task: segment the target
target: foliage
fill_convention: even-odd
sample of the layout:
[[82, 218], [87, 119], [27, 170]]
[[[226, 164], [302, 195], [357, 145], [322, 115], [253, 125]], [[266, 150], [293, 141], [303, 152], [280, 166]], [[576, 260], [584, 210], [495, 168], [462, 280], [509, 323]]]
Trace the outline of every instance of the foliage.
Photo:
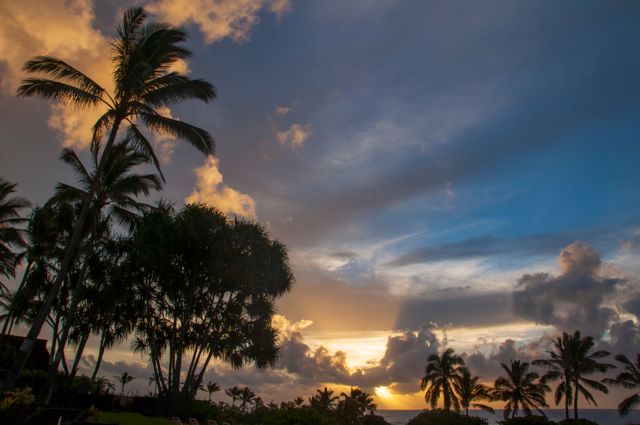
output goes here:
[[415, 417], [410, 420], [407, 425], [488, 425], [488, 420], [484, 418], [464, 415], [453, 411], [446, 411], [438, 409], [432, 409], [434, 410], [423, 411]]
[[[126, 266], [126, 279], [135, 289], [135, 311], [139, 312], [136, 320], [134, 345], [137, 351], [149, 355], [158, 387], [162, 395], [179, 404], [193, 399], [201, 384], [203, 376], [212, 359], [217, 358], [227, 361], [236, 369], [251, 361], [259, 368], [264, 368], [274, 363], [278, 351], [277, 332], [271, 324], [275, 300], [290, 289], [293, 279], [284, 245], [270, 239], [264, 229], [258, 224], [238, 220], [232, 221], [216, 210], [202, 205], [187, 205], [179, 213], [162, 206], [145, 214], [133, 233]], [[183, 366], [187, 373], [181, 376]], [[165, 371], [165, 361], [169, 366]]]
[[171, 425], [170, 419], [165, 417], [156, 417], [146, 416], [138, 413], [122, 412], [102, 412], [101, 415], [100, 423], [126, 425]]
[[[22, 258], [13, 251], [14, 248], [22, 248], [25, 244], [22, 231], [18, 226], [27, 221], [20, 217], [19, 210], [30, 206], [29, 202], [23, 198], [12, 196], [15, 191], [16, 184], [11, 184], [0, 177], [0, 276], [13, 277], [16, 265]], [[0, 295], [7, 289], [0, 281]]]
[[323, 419], [319, 413], [313, 409], [307, 408], [299, 408], [297, 409], [281, 409], [263, 419], [263, 424], [266, 425], [323, 425]]
[[454, 388], [460, 400], [460, 404], [468, 416], [469, 412], [469, 407], [475, 407], [489, 412], [494, 413], [494, 409], [487, 405], [479, 403], [476, 401], [486, 400], [490, 400], [490, 390], [486, 385], [478, 383], [479, 377], [472, 377], [470, 371], [466, 367], [461, 369], [461, 372], [459, 376], [454, 382]]
[[371, 413], [364, 416], [362, 420], [362, 425], [389, 425], [389, 424], [382, 416]]
[[[635, 363], [632, 363], [625, 355], [618, 355], [614, 358], [624, 366], [623, 371], [618, 374], [615, 379], [605, 379], [605, 382], [628, 389], [640, 389], [640, 354], [638, 352]], [[621, 416], [625, 416], [634, 408], [640, 405], [640, 392], [637, 392], [624, 399], [618, 406], [618, 411]]]
[[558, 421], [558, 425], [597, 425], [599, 424], [595, 422], [587, 419], [581, 418], [577, 419], [566, 419], [559, 422]]
[[0, 401], [0, 411], [8, 409], [15, 406], [22, 407], [31, 405], [35, 401], [35, 397], [32, 393], [32, 389], [29, 387], [27, 387], [5, 392], [2, 401]]
[[86, 421], [95, 423], [99, 422], [101, 414], [101, 413], [93, 404], [88, 410]]

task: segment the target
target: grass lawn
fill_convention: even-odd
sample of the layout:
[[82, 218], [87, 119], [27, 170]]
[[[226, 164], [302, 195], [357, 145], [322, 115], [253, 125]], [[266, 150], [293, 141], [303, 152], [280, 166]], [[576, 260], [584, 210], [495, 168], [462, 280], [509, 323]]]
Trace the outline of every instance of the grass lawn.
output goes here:
[[120, 425], [170, 425], [171, 423], [168, 418], [160, 417], [152, 417], [146, 416], [136, 413], [122, 412], [118, 413], [110, 412], [101, 412], [100, 417], [100, 423], [116, 423]]

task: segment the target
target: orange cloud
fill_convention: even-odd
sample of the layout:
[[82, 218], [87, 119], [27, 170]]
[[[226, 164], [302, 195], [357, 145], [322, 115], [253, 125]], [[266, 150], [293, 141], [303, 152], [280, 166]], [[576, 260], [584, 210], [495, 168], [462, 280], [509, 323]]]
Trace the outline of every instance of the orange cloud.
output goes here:
[[277, 132], [276, 137], [279, 143], [283, 145], [288, 145], [294, 150], [302, 147], [304, 143], [312, 134], [311, 128], [309, 124], [304, 124], [306, 125], [296, 123], [290, 126], [289, 130], [279, 131]]
[[161, 0], [147, 6], [150, 11], [173, 25], [181, 25], [191, 22], [196, 23], [204, 34], [206, 43], [210, 44], [225, 38], [230, 38], [237, 42], [244, 42], [249, 39], [251, 30], [259, 21], [259, 12], [264, 9], [280, 16], [290, 11], [291, 5], [289, 0]]
[[209, 156], [204, 165], [198, 167], [195, 171], [197, 178], [196, 187], [190, 195], [184, 201], [188, 203], [203, 203], [216, 208], [226, 214], [231, 214], [252, 219], [257, 219], [255, 201], [249, 195], [241, 193], [223, 184], [223, 176], [218, 167], [219, 161], [213, 156]]

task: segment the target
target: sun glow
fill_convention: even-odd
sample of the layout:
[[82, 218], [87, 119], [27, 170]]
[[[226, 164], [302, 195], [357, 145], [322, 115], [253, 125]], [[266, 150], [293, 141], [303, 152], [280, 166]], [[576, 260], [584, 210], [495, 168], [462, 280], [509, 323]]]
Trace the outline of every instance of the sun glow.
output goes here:
[[393, 395], [390, 390], [387, 386], [377, 386], [379, 387], [375, 387], [375, 392], [376, 396], [386, 399], [393, 398]]

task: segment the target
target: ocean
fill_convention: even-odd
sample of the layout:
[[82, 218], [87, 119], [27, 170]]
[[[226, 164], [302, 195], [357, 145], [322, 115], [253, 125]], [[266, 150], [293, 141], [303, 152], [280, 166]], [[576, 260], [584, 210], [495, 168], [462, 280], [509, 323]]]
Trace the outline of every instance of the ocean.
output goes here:
[[[617, 425], [640, 424], [640, 411], [634, 411], [625, 417], [621, 419], [616, 410], [600, 409], [585, 409], [580, 411], [580, 417], [589, 419], [594, 421], [601, 425]], [[419, 414], [421, 410], [378, 410], [377, 413], [384, 417], [391, 425], [405, 425], [413, 417]], [[483, 417], [489, 419], [489, 425], [495, 425], [499, 423], [497, 421], [502, 419], [502, 411], [497, 409], [495, 415], [488, 412], [475, 410], [477, 411], [470, 411], [470, 415]], [[552, 420], [561, 420], [565, 418], [565, 412], [561, 409], [549, 409], [545, 410], [545, 414]]]

